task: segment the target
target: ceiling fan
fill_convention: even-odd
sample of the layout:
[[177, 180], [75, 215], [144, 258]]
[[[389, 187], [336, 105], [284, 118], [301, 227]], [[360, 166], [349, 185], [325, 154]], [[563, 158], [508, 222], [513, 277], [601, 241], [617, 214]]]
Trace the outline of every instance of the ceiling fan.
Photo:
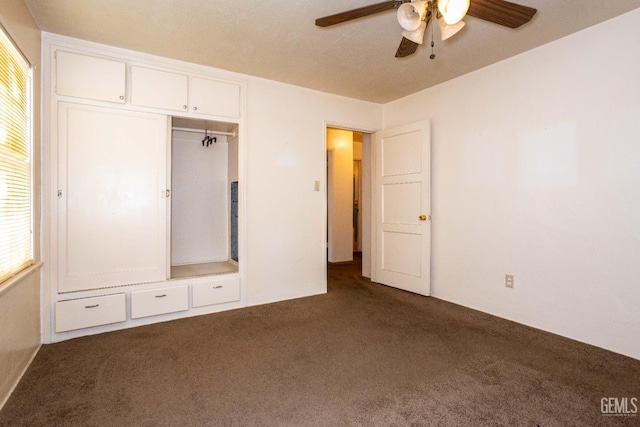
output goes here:
[[[462, 19], [467, 15], [512, 28], [517, 28], [530, 21], [537, 11], [536, 9], [502, 0], [432, 0], [428, 1], [412, 0], [391, 0], [347, 11], [317, 19], [314, 24], [321, 27], [325, 27], [390, 10], [397, 9], [398, 21], [403, 29], [402, 33], [403, 37], [395, 56], [402, 57], [412, 55], [423, 41], [426, 28], [433, 18], [437, 19], [441, 35], [441, 40], [445, 40], [455, 34], [465, 25]], [[436, 58], [432, 53], [431, 58]]]

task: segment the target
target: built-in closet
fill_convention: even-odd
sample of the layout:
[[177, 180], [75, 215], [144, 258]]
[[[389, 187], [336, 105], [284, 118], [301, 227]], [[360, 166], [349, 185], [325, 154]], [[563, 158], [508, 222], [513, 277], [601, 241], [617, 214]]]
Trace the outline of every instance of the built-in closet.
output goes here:
[[44, 182], [47, 199], [45, 205], [45, 276], [46, 283], [43, 310], [45, 343], [81, 336], [235, 308], [243, 307], [242, 230], [242, 177], [239, 165], [242, 145], [244, 82], [209, 68], [129, 52], [54, 35], [43, 37], [44, 71], [45, 121], [49, 126], [44, 133], [47, 150], [43, 159], [50, 178]]

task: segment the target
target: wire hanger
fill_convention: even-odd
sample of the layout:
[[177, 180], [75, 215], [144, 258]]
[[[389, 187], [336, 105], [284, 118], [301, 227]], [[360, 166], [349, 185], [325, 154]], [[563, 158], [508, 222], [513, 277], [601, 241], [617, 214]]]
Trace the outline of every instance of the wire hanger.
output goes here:
[[212, 144], [217, 142], [217, 137], [210, 137], [212, 136], [208, 135], [208, 131], [209, 130], [205, 129], [205, 136], [202, 141], [202, 146], [205, 147], [205, 143], [206, 143], [206, 147], [208, 147]]

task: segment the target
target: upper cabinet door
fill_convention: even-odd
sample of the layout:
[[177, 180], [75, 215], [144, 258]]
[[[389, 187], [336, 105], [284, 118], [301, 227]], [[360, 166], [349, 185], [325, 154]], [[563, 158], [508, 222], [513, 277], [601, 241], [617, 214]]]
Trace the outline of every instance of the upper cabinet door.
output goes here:
[[126, 63], [118, 61], [61, 51], [56, 51], [56, 94], [117, 103], [125, 103], [126, 79]]
[[133, 105], [187, 112], [188, 108], [188, 102], [187, 98], [188, 90], [188, 75], [135, 66], [131, 66], [131, 102]]
[[240, 85], [222, 81], [205, 79], [197, 77], [191, 77], [189, 84], [189, 103], [192, 113], [233, 118], [240, 118]]

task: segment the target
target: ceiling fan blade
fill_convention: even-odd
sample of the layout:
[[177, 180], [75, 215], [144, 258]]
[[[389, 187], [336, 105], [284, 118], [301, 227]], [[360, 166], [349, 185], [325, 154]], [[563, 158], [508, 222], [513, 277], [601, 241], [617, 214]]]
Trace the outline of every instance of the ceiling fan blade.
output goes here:
[[351, 20], [390, 10], [397, 8], [400, 4], [404, 3], [404, 0], [392, 0], [363, 7], [332, 15], [316, 19], [315, 25], [322, 27], [326, 27]]
[[416, 52], [418, 44], [404, 37], [401, 42], [395, 55], [395, 57], [399, 58], [409, 56]]
[[530, 21], [537, 11], [536, 9], [509, 2], [505, 0], [471, 0], [467, 15], [512, 28], [516, 28]]

